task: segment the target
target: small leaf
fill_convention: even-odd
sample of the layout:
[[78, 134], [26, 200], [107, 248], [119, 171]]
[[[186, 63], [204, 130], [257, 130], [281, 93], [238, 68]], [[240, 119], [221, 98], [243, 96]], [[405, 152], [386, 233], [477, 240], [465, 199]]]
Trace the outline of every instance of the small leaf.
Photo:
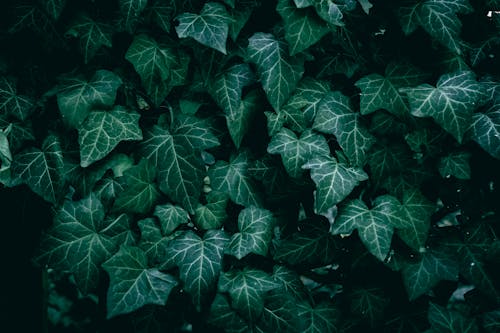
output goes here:
[[272, 231], [274, 224], [274, 219], [272, 213], [267, 210], [254, 207], [250, 207], [242, 210], [239, 215], [238, 220], [238, 228], [240, 232], [236, 233], [231, 237], [226, 253], [234, 256], [238, 259], [241, 259], [251, 253], [266, 256], [268, 251], [268, 247], [272, 237]]
[[208, 2], [203, 7], [200, 14], [186, 13], [181, 14], [176, 18], [179, 22], [179, 24], [176, 28], [177, 35], [181, 38], [191, 37], [203, 45], [207, 46], [225, 54], [226, 54], [226, 41], [228, 36], [229, 26], [231, 19], [224, 6], [220, 3]]
[[148, 262], [152, 265], [157, 265], [161, 264], [165, 257], [166, 251], [170, 242], [174, 237], [173, 235], [163, 236], [159, 226], [156, 223], [154, 218], [147, 218], [137, 222], [140, 232], [140, 241], [138, 245], [144, 252], [148, 258]]
[[172, 276], [161, 272], [156, 268], [148, 268], [147, 263], [147, 258], [144, 252], [136, 247], [122, 246], [119, 251], [102, 265], [110, 277], [110, 286], [108, 290], [107, 303], [107, 318], [111, 318], [121, 314], [129, 313], [142, 307], [149, 304], [165, 305], [172, 290], [178, 283]]
[[320, 303], [313, 307], [309, 303], [303, 302], [298, 304], [298, 312], [299, 320], [301, 323], [301, 328], [300, 332], [307, 333], [334, 333], [338, 331], [339, 311], [330, 304], [328, 303]]
[[146, 7], [147, 3], [147, 0], [119, 0], [119, 8], [124, 27], [127, 32], [133, 33], [142, 13]]
[[219, 229], [227, 217], [226, 208], [228, 200], [228, 196], [224, 193], [219, 192], [215, 191], [211, 191], [207, 196], [207, 205], [199, 205], [196, 209], [194, 218], [196, 226], [203, 230], [214, 229]]
[[373, 6], [374, 5], [369, 2], [371, 1], [365, 0], [358, 0], [358, 1], [362, 8], [364, 12], [368, 15], [370, 10]]
[[457, 153], [453, 153], [441, 158], [438, 165], [438, 169], [441, 176], [445, 178], [451, 175], [458, 179], [462, 179], [466, 180], [471, 178], [471, 171], [469, 163], [470, 154], [466, 152], [459, 152]]
[[97, 108], [108, 108], [114, 104], [118, 88], [123, 84], [121, 78], [112, 72], [105, 70], [98, 70], [89, 81], [79, 77], [64, 79], [61, 83], [61, 88], [57, 95], [57, 102], [64, 122], [73, 128], [78, 128], [87, 117], [91, 110]]
[[159, 205], [155, 207], [154, 214], [160, 221], [161, 230], [163, 235], [168, 235], [172, 233], [176, 228], [182, 224], [188, 223], [189, 217], [188, 213], [180, 207], [169, 204]]
[[89, 63], [96, 55], [99, 50], [104, 46], [111, 48], [112, 46], [112, 27], [103, 23], [95, 21], [89, 17], [83, 16], [70, 26], [70, 28], [66, 35], [73, 36], [79, 38], [79, 44], [85, 63]]
[[8, 114], [13, 116], [22, 121], [25, 121], [33, 111], [35, 107], [35, 104], [33, 100], [27, 96], [22, 95], [18, 94], [15, 82], [5, 77], [0, 77], [0, 112], [4, 114]]

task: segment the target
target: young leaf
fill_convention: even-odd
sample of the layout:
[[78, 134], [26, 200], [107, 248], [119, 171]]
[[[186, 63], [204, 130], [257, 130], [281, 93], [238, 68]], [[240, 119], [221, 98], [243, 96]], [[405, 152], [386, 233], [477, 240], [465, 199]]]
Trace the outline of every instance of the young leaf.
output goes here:
[[112, 27], [103, 23], [94, 21], [92, 18], [85, 16], [81, 16], [70, 28], [65, 35], [67, 35], [79, 38], [80, 49], [83, 54], [84, 62], [87, 64], [94, 58], [99, 50], [104, 46], [111, 48], [112, 46]]
[[476, 142], [487, 152], [492, 156], [500, 160], [500, 98], [497, 98], [495, 102], [491, 104], [484, 113], [475, 113], [472, 119], [472, 123], [469, 129], [470, 136]]
[[156, 268], [148, 268], [147, 263], [147, 258], [144, 252], [137, 247], [121, 246], [119, 251], [102, 265], [103, 269], [110, 275], [110, 286], [108, 290], [107, 303], [107, 317], [111, 318], [121, 314], [129, 313], [142, 307], [149, 304], [165, 305], [172, 289], [179, 283], [172, 276], [161, 272]]
[[419, 117], [431, 117], [444, 129], [456, 138], [459, 143], [461, 143], [465, 132], [472, 121], [472, 115], [482, 94], [482, 90], [481, 85], [474, 79], [474, 73], [467, 71], [463, 71], [442, 75], [438, 81], [436, 87], [426, 84], [411, 88], [404, 89], [409, 99], [412, 115]]
[[304, 71], [303, 65], [304, 61], [300, 56], [290, 57], [288, 54], [288, 49], [285, 43], [276, 39], [272, 34], [260, 33], [256, 33], [249, 38], [249, 44], [247, 49], [249, 60], [256, 64], [260, 80], [263, 88], [272, 107], [278, 112], [282, 105], [286, 102], [293, 92]]
[[317, 333], [321, 332], [330, 333], [338, 332], [337, 322], [339, 321], [339, 311], [330, 304], [328, 303], [320, 303], [313, 307], [308, 302], [302, 302], [298, 304], [298, 312], [299, 320], [301, 323], [301, 328], [300, 332], [307, 333]]
[[268, 251], [268, 247], [272, 237], [272, 231], [274, 224], [274, 219], [272, 214], [270, 211], [252, 206], [241, 211], [238, 218], [238, 228], [240, 232], [233, 235], [225, 252], [234, 256], [238, 259], [241, 259], [251, 253], [266, 256]]
[[205, 301], [207, 293], [211, 292], [216, 286], [220, 271], [225, 247], [228, 241], [228, 236], [222, 231], [208, 230], [202, 239], [194, 233], [190, 231], [184, 232], [172, 241], [169, 246], [166, 253], [166, 257], [169, 261], [173, 261], [180, 270], [180, 277], [184, 284], [184, 288], [192, 297], [194, 303], [198, 311], [201, 311], [201, 307]]
[[443, 307], [430, 302], [428, 314], [428, 319], [434, 331], [441, 333], [450, 333], [454, 332], [471, 333], [475, 333], [479, 332], [477, 324], [475, 320], [471, 318], [467, 318], [457, 311], [449, 310]]
[[34, 101], [27, 96], [22, 95], [18, 94], [15, 82], [5, 77], [0, 77], [0, 111], [4, 114], [12, 115], [22, 121], [25, 121], [33, 111], [35, 107]]
[[61, 88], [57, 95], [57, 101], [63, 119], [66, 124], [73, 128], [78, 128], [87, 117], [91, 110], [97, 108], [108, 108], [114, 104], [118, 88], [122, 85], [122, 79], [114, 73], [107, 70], [98, 70], [89, 81], [79, 77], [64, 79], [61, 84]]
[[134, 111], [128, 110], [124, 107], [120, 106], [116, 106], [111, 110], [95, 110], [90, 113], [79, 129], [79, 138], [81, 165], [83, 167], [87, 167], [91, 164], [103, 158], [111, 152], [121, 141], [142, 140], [142, 133], [138, 123], [140, 115]]
[[323, 213], [341, 201], [345, 199], [360, 182], [368, 179], [368, 175], [360, 168], [349, 167], [342, 163], [337, 162], [335, 158], [326, 156], [322, 156], [313, 158], [303, 165], [302, 168], [311, 170], [311, 178], [317, 186], [315, 196], [315, 205], [317, 213]]
[[375, 139], [361, 123], [358, 115], [352, 108], [349, 98], [339, 92], [330, 92], [322, 100], [320, 104], [314, 121], [313, 128], [321, 132], [335, 135], [340, 145], [352, 164], [356, 166], [360, 166], [364, 165], [367, 152], [375, 142]]
[[207, 46], [225, 54], [226, 54], [226, 41], [228, 36], [229, 24], [231, 19], [225, 8], [222, 4], [213, 2], [207, 2], [203, 7], [200, 14], [186, 13], [181, 14], [176, 18], [179, 22], [179, 24], [176, 28], [177, 35], [181, 38], [191, 37], [203, 45]]
[[203, 205], [199, 204], [195, 211], [194, 221], [197, 227], [203, 230], [213, 229], [217, 229], [221, 227], [223, 223], [227, 216], [226, 209], [228, 198], [227, 194], [215, 191], [211, 191], [207, 196], [207, 204]]
[[147, 4], [147, 0], [119, 0], [119, 6], [121, 17], [125, 30], [131, 33], [133, 33], [137, 24], [140, 19], [141, 14], [144, 10]]
[[459, 152], [457, 153], [453, 153], [441, 158], [438, 165], [438, 169], [441, 176], [445, 178], [451, 175], [458, 179], [462, 179], [466, 180], [471, 178], [471, 171], [469, 163], [470, 154], [466, 152]]
[[172, 233], [176, 228], [182, 224], [186, 224], [189, 219], [189, 215], [185, 210], [180, 207], [169, 204], [159, 205], [155, 207], [154, 214], [158, 219], [160, 223], [161, 230], [163, 235], [168, 235]]
[[39, 195], [47, 201], [57, 205], [59, 200], [64, 194], [64, 184], [63, 169], [64, 165], [61, 147], [59, 139], [54, 136], [48, 136], [43, 142], [41, 150], [37, 148], [29, 148], [24, 150], [20, 153], [15, 155], [11, 167], [14, 176], [18, 177], [29, 186], [31, 190]]

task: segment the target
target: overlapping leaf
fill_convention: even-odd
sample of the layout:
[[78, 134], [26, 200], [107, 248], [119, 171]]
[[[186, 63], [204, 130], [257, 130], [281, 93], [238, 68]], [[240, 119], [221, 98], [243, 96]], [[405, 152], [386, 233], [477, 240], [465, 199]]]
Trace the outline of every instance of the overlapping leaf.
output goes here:
[[103, 23], [95, 21], [91, 18], [86, 16], [83, 16], [76, 21], [70, 28], [66, 34], [70, 36], [77, 37], [79, 40], [79, 44], [82, 55], [83, 53], [84, 62], [89, 63], [103, 46], [112, 47], [112, 27]]
[[471, 171], [469, 163], [470, 154], [466, 152], [459, 152], [455, 153], [452, 153], [448, 155], [441, 158], [438, 165], [438, 170], [442, 177], [448, 177], [453, 176], [459, 179], [463, 179], [465, 180], [470, 179], [471, 175]]
[[472, 119], [472, 123], [469, 129], [470, 136], [476, 142], [487, 152], [494, 157], [500, 159], [500, 98], [497, 98], [495, 102], [490, 105], [485, 112], [475, 113]]
[[462, 332], [465, 333], [475, 333], [479, 332], [479, 330], [476, 322], [474, 319], [466, 317], [457, 311], [451, 310], [433, 303], [430, 303], [428, 314], [428, 319], [434, 331], [442, 333]]
[[132, 33], [134, 31], [137, 24], [140, 19], [141, 14], [145, 9], [147, 4], [147, 0], [119, 0], [119, 6], [121, 17], [125, 30]]
[[163, 205], [159, 205], [155, 207], [154, 215], [157, 217], [160, 222], [161, 230], [164, 235], [170, 234], [179, 226], [188, 222], [189, 216], [187, 212], [183, 208], [169, 204], [165, 204]]
[[144, 252], [148, 258], [148, 262], [152, 265], [156, 265], [161, 264], [165, 257], [166, 251], [170, 242], [174, 237], [173, 235], [163, 235], [161, 231], [154, 218], [147, 218], [137, 222], [140, 232], [140, 240], [138, 245]]
[[309, 127], [313, 122], [322, 99], [330, 89], [330, 85], [327, 81], [317, 80], [310, 77], [304, 77], [298, 84], [294, 92], [280, 113], [286, 115], [286, 122], [292, 130], [302, 131], [305, 127]]
[[59, 17], [66, 4], [67, 0], [43, 0], [39, 1], [45, 10], [49, 15], [49, 16], [55, 20], [57, 20]]
[[249, 329], [248, 325], [243, 318], [234, 311], [231, 307], [228, 300], [223, 294], [217, 293], [213, 302], [211, 306], [209, 315], [208, 322], [218, 327], [222, 328], [229, 333], [243, 333], [248, 331]]
[[228, 200], [228, 196], [224, 193], [219, 192], [215, 191], [211, 191], [207, 196], [207, 205], [199, 205], [195, 210], [194, 220], [196, 225], [201, 229], [205, 230], [210, 229], [217, 229], [221, 227], [227, 217], [226, 208]]
[[25, 121], [27, 117], [31, 114], [35, 107], [35, 103], [30, 97], [22, 95], [17, 93], [17, 88], [15, 82], [12, 80], [2, 76], [0, 79], [0, 111], [4, 114], [11, 115], [17, 118], [22, 121]]
[[383, 318], [385, 307], [388, 305], [389, 301], [380, 288], [372, 288], [368, 289], [364, 288], [360, 288], [354, 290], [349, 296], [351, 302], [350, 306], [351, 312], [366, 322], [372, 327], [376, 327], [377, 323]]
[[298, 304], [298, 314], [301, 324], [301, 328], [300, 332], [309, 333], [318, 333], [322, 332], [329, 333], [333, 333], [338, 331], [339, 311], [329, 303], [320, 303], [313, 307], [309, 303], [303, 302]]

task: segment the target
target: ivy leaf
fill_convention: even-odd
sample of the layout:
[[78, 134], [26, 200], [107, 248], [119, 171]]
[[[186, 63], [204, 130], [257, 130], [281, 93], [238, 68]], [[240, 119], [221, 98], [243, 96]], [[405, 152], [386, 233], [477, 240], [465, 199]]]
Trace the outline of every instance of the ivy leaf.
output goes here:
[[92, 109], [99, 108], [107, 108], [113, 105], [115, 101], [118, 88], [123, 84], [121, 78], [112, 72], [105, 70], [98, 70], [89, 81], [79, 77], [64, 79], [61, 84], [61, 88], [57, 95], [57, 101], [62, 117], [66, 124], [72, 128], [78, 128], [87, 117]]
[[253, 207], [242, 209], [238, 217], [238, 228], [240, 232], [236, 233], [231, 237], [226, 253], [234, 256], [238, 259], [241, 259], [251, 253], [266, 256], [268, 251], [268, 247], [272, 237], [272, 231], [274, 224], [274, 219], [272, 214], [269, 210]]
[[215, 135], [212, 132], [207, 122], [194, 116], [184, 115], [177, 115], [173, 127], [175, 129], [173, 134], [176, 142], [189, 150], [193, 151], [209, 149], [220, 145], [219, 141]]
[[445, 178], [448, 177], [453, 176], [458, 179], [463, 179], [465, 180], [470, 179], [471, 170], [469, 164], [470, 154], [466, 152], [460, 152], [456, 153], [452, 153], [448, 155], [441, 158], [438, 165], [438, 169], [441, 176]]
[[158, 199], [160, 194], [157, 188], [155, 181], [156, 175], [154, 165], [144, 158], [137, 165], [125, 171], [123, 177], [124, 189], [117, 197], [113, 207], [114, 211], [128, 212], [133, 213], [140, 213], [144, 214], [150, 211], [153, 206]]
[[431, 302], [429, 306], [428, 315], [428, 319], [434, 331], [440, 333], [452, 333], [456, 332], [471, 333], [475, 333], [479, 332], [479, 330], [476, 321], [465, 317], [460, 313], [456, 311], [450, 310], [438, 305]]
[[298, 178], [302, 176], [305, 171], [301, 168], [308, 160], [314, 156], [329, 156], [330, 150], [328, 145], [324, 137], [310, 130], [306, 130], [299, 138], [290, 130], [282, 128], [277, 134], [273, 136], [267, 150], [270, 154], [280, 154], [286, 170], [291, 177]]
[[489, 106], [485, 112], [481, 113], [475, 113], [472, 119], [472, 123], [469, 129], [470, 137], [476, 142], [487, 152], [492, 156], [500, 160], [500, 98], [498, 98], [495, 103]]
[[124, 27], [127, 32], [133, 33], [142, 13], [146, 7], [147, 3], [147, 0], [119, 0], [119, 8]]
[[179, 21], [179, 25], [176, 28], [177, 35], [181, 38], [191, 37], [203, 45], [207, 46], [225, 54], [226, 54], [226, 43], [231, 19], [223, 4], [212, 2], [208, 2], [203, 7], [200, 14], [188, 13], [184, 13], [175, 18]]
[[348, 296], [351, 301], [351, 312], [356, 315], [363, 320], [368, 321], [372, 328], [376, 326], [378, 322], [382, 319], [385, 309], [389, 302], [385, 296], [382, 290], [377, 288], [373, 288], [369, 289], [356, 289]]
[[233, 116], [226, 115], [226, 123], [232, 140], [236, 147], [240, 148], [242, 141], [244, 137], [249, 131], [251, 127], [253, 119], [257, 113], [261, 104], [259, 103], [261, 102], [260, 97], [256, 90], [251, 90], [245, 97], [241, 102], [237, 111]]
[[342, 163], [337, 162], [333, 157], [322, 156], [313, 158], [303, 165], [303, 168], [311, 170], [311, 177], [316, 185], [315, 202], [315, 206], [318, 213], [323, 213], [341, 201], [345, 199], [360, 182], [368, 179], [367, 174], [360, 168], [349, 167]]
[[226, 332], [231, 333], [241, 333], [248, 332], [249, 328], [247, 324], [231, 307], [228, 300], [223, 294], [217, 293], [213, 302], [211, 306], [208, 322], [218, 327], [223, 328]]
[[223, 231], [215, 230], [208, 230], [202, 239], [194, 233], [190, 231], [185, 232], [180, 235], [171, 242], [165, 257], [174, 262], [180, 268], [180, 277], [184, 284], [184, 288], [192, 297], [195, 305], [199, 312], [206, 298], [207, 293], [211, 292], [216, 285], [221, 267], [224, 250], [228, 241], [228, 237]]
[[296, 272], [284, 266], [278, 265], [273, 266], [273, 274], [272, 276], [275, 281], [281, 284], [281, 288], [282, 292], [288, 294], [292, 296], [297, 300], [305, 300], [307, 297], [307, 293], [306, 289], [299, 276]]
[[224, 222], [227, 217], [226, 208], [228, 200], [228, 196], [224, 193], [219, 192], [215, 191], [212, 191], [206, 195], [207, 203], [206, 205], [199, 204], [195, 211], [194, 221], [197, 227], [203, 230], [214, 229], [218, 229], [222, 226]]
[[[299, 130], [302, 126], [309, 127], [313, 122], [320, 104], [326, 93], [330, 91], [330, 84], [326, 81], [319, 80], [309, 77], [304, 77], [299, 83], [295, 91], [286, 104], [283, 111], [287, 114], [287, 124], [294, 130]], [[290, 113], [285, 111], [290, 109], [293, 110], [301, 110], [300, 114], [304, 119], [304, 125], [301, 120], [290, 119]], [[297, 127], [294, 123], [299, 125]]]
[[145, 131], [143, 142], [141, 144], [141, 151], [142, 155], [152, 161], [153, 166], [158, 169], [158, 175], [160, 190], [166, 194], [175, 202], [181, 203], [183, 207], [190, 213], [194, 213], [201, 190], [203, 178], [203, 167], [200, 158], [191, 151], [174, 141], [174, 137], [168, 130], [156, 125]]
[[29, 186], [31, 190], [42, 197], [46, 201], [56, 204], [64, 194], [64, 182], [63, 169], [64, 165], [61, 147], [59, 139], [54, 136], [48, 136], [44, 141], [41, 149], [35, 148], [27, 148], [20, 153], [15, 155], [11, 166], [12, 174], [18, 177]]
[[295, 333], [299, 332], [299, 319], [297, 315], [297, 307], [293, 299], [289, 295], [276, 292], [272, 292], [265, 296], [265, 303], [262, 314], [258, 323], [258, 327], [264, 332], [286, 332]]
[[121, 106], [116, 106], [111, 110], [93, 110], [87, 117], [79, 129], [79, 138], [81, 165], [83, 167], [87, 167], [91, 164], [103, 158], [111, 152], [121, 141], [142, 140], [142, 132], [139, 126], [139, 115], [136, 111], [131, 111]]
[[342, 149], [351, 163], [356, 166], [361, 166], [364, 164], [366, 157], [368, 151], [375, 142], [375, 139], [361, 123], [359, 115], [353, 111], [349, 98], [339, 92], [333, 92], [327, 94], [322, 100], [320, 104], [314, 121], [313, 128], [321, 132], [335, 135]]
[[166, 33], [170, 33], [171, 23], [172, 17], [174, 9], [169, 3], [165, 3], [161, 0], [156, 0], [146, 9], [148, 13], [151, 20]]
[[256, 321], [262, 313], [264, 308], [264, 293], [280, 287], [278, 283], [274, 282], [271, 276], [263, 271], [250, 268], [246, 268], [242, 270], [231, 270], [221, 275], [219, 281], [219, 291], [229, 293], [231, 300], [231, 304], [244, 318], [252, 323]]
[[95, 21], [89, 17], [85, 16], [82, 16], [74, 23], [66, 33], [66, 35], [78, 38], [80, 49], [84, 59], [85, 64], [88, 64], [96, 55], [99, 50], [104, 46], [111, 48], [112, 46], [112, 27], [103, 23]]
[[282, 105], [286, 102], [293, 92], [304, 71], [303, 63], [304, 59], [298, 56], [290, 57], [285, 43], [276, 39], [272, 34], [262, 33], [256, 33], [249, 38], [249, 44], [247, 49], [249, 60], [256, 64], [259, 77], [263, 88], [270, 103], [275, 110], [279, 111]]
[[59, 20], [58, 19], [66, 4], [67, 0], [41, 0], [43, 1], [39, 1], [39, 2], [52, 19], [57, 20]]
[[459, 143], [461, 143], [465, 132], [472, 121], [472, 114], [482, 94], [482, 90], [480, 84], [475, 80], [473, 72], [467, 71], [460, 71], [454, 73], [442, 75], [438, 81], [436, 87], [426, 84], [421, 85], [414, 88], [404, 89], [409, 99], [412, 115], [419, 117], [431, 117], [444, 129], [456, 138]]
[[5, 77], [0, 77], [0, 112], [6, 114], [11, 115], [17, 118], [22, 121], [26, 120], [35, 108], [35, 104], [33, 100], [27, 96], [22, 95], [18, 94], [15, 82]]
[[372, 210], [370, 209], [359, 199], [352, 200], [341, 206], [332, 228], [333, 234], [350, 234], [354, 229], [358, 229], [360, 239], [370, 252], [380, 261], [384, 261], [390, 250], [393, 232], [394, 232], [394, 225], [399, 224], [399, 202], [395, 198], [388, 195], [384, 195], [375, 199]]
[[208, 172], [212, 188], [217, 191], [227, 193], [232, 201], [238, 204], [246, 207], [253, 206], [259, 207], [261, 204], [261, 198], [254, 181], [250, 178], [248, 170], [250, 161], [247, 153], [244, 152], [232, 157], [229, 163], [224, 161], [217, 161], [215, 165], [211, 166]]
[[161, 230], [163, 235], [168, 235], [172, 233], [176, 228], [182, 224], [188, 223], [189, 217], [188, 213], [182, 208], [171, 204], [165, 204], [156, 206], [154, 212], [154, 216], [156, 216], [160, 222]]
[[486, 332], [488, 333], [492, 333], [497, 332], [500, 328], [500, 309], [484, 313], [482, 317], [483, 326]]
[[369, 2], [371, 1], [365, 0], [358, 0], [358, 2], [361, 6], [364, 12], [368, 15], [369, 15], [369, 11], [373, 6], [374, 5]]
[[126, 246], [122, 246], [119, 251], [102, 265], [104, 269], [110, 276], [110, 286], [108, 290], [107, 303], [107, 317], [111, 318], [121, 314], [129, 313], [142, 307], [149, 304], [165, 305], [172, 289], [179, 283], [172, 276], [161, 272], [156, 268], [148, 268], [146, 255], [143, 251], [136, 247]]
[[279, 0], [276, 10], [283, 19], [285, 26], [285, 38], [288, 42], [290, 54], [292, 56], [305, 50], [317, 42], [330, 31], [328, 27], [313, 11], [299, 9], [293, 4], [292, 0]]
[[95, 289], [99, 282], [101, 264], [113, 255], [118, 248], [118, 243], [115, 237], [124, 229], [128, 229], [128, 219], [115, 219], [113, 223], [107, 224], [110, 220], [104, 220], [104, 207], [95, 194], [91, 195], [79, 201], [73, 201], [67, 200], [57, 211], [54, 219], [54, 223], [42, 237], [40, 250], [35, 260], [40, 263], [45, 263], [54, 268], [64, 270], [70, 270], [74, 275], [77, 284], [82, 293], [87, 294]]
[[328, 303], [320, 303], [313, 307], [308, 303], [302, 302], [298, 304], [298, 312], [299, 320], [301, 323], [301, 328], [300, 332], [309, 333], [333, 333], [338, 331], [339, 311], [330, 304]]
[[415, 263], [409, 263], [404, 266], [402, 270], [402, 273], [404, 285], [409, 297], [409, 300], [412, 301], [432, 289], [439, 281], [444, 280], [456, 281], [458, 278], [458, 262], [441, 252], [429, 251], [422, 254], [421, 259]]
[[148, 262], [152, 265], [156, 265], [161, 264], [165, 257], [166, 250], [170, 242], [174, 237], [173, 235], [164, 236], [161, 231], [154, 218], [147, 218], [137, 222], [140, 232], [140, 241], [138, 245], [144, 252], [148, 258]]

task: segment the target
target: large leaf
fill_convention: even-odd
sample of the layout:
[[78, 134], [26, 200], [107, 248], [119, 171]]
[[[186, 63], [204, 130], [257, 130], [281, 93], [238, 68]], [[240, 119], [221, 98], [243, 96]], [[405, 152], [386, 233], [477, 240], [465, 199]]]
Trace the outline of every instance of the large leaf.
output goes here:
[[87, 167], [91, 164], [107, 156], [121, 141], [142, 140], [142, 132], [139, 126], [139, 113], [129, 110], [121, 106], [116, 106], [111, 110], [96, 110], [91, 112], [79, 128], [79, 138], [81, 165], [83, 167]]
[[36, 260], [56, 269], [69, 270], [74, 274], [76, 283], [81, 291], [86, 294], [92, 291], [98, 286], [102, 263], [112, 256], [118, 248], [118, 239], [114, 238], [129, 227], [127, 218], [119, 218], [108, 224], [111, 220], [104, 219], [104, 207], [95, 195], [91, 195], [79, 201], [65, 201], [63, 205], [56, 213], [53, 226], [42, 236], [40, 248]]
[[301, 324], [301, 328], [300, 332], [307, 333], [334, 333], [338, 331], [339, 311], [330, 304], [328, 303], [320, 303], [313, 307], [309, 303], [303, 302], [298, 304], [298, 314]]
[[472, 123], [469, 129], [470, 134], [472, 139], [478, 143], [483, 149], [495, 158], [500, 159], [500, 98], [497, 98], [495, 102], [490, 105], [485, 112], [477, 113], [473, 114]]
[[122, 246], [119, 251], [102, 265], [110, 277], [110, 286], [108, 290], [107, 303], [107, 317], [110, 318], [122, 314], [129, 313], [142, 307], [149, 304], [165, 305], [171, 291], [178, 283], [173, 276], [161, 272], [156, 268], [148, 268], [146, 255], [143, 251], [136, 247]]
[[203, 178], [203, 170], [202, 163], [199, 156], [182, 145], [175, 142], [173, 136], [168, 130], [156, 125], [144, 133], [144, 140], [141, 144], [141, 151], [143, 156], [149, 159], [158, 170], [159, 183], [161, 191], [168, 195], [174, 201], [180, 203], [189, 213], [193, 213], [196, 207], [201, 190]]
[[288, 42], [290, 54], [292, 56], [305, 50], [317, 42], [325, 35], [329, 32], [328, 26], [312, 11], [308, 9], [299, 9], [294, 5], [292, 0], [279, 0], [276, 10], [282, 18], [285, 24], [285, 38]]
[[272, 214], [269, 210], [253, 207], [242, 209], [238, 217], [238, 228], [240, 232], [236, 233], [231, 237], [230, 242], [225, 252], [241, 259], [251, 253], [258, 254], [263, 256], [267, 255], [268, 249], [272, 236], [272, 232], [274, 225], [274, 219]]
[[315, 156], [329, 156], [330, 150], [327, 142], [324, 137], [310, 130], [306, 130], [299, 138], [290, 130], [283, 128], [271, 139], [267, 151], [272, 154], [280, 154], [285, 168], [291, 177], [297, 178], [302, 176], [304, 172], [302, 166], [311, 158]]
[[126, 31], [133, 33], [137, 24], [140, 19], [141, 14], [146, 7], [147, 3], [147, 0], [119, 0], [119, 6], [122, 22], [123, 20], [123, 25]]
[[0, 112], [6, 114], [11, 115], [17, 118], [22, 121], [25, 121], [27, 117], [31, 114], [35, 107], [34, 101], [27, 96], [22, 95], [17, 93], [16, 83], [12, 80], [2, 76], [0, 79]]
[[78, 128], [87, 117], [91, 110], [97, 108], [108, 108], [114, 104], [118, 88], [122, 85], [122, 79], [114, 73], [107, 70], [98, 70], [88, 82], [85, 78], [77, 77], [64, 79], [61, 83], [61, 87], [57, 95], [57, 102], [64, 122], [73, 128]]
[[89, 63], [96, 55], [100, 49], [104, 46], [111, 48], [112, 46], [112, 27], [103, 23], [95, 21], [92, 18], [84, 16], [77, 20], [74, 24], [72, 24], [66, 34], [70, 36], [79, 38], [79, 44], [82, 55], [83, 53], [84, 62]]
[[177, 35], [181, 38], [191, 37], [203, 45], [210, 47], [226, 55], [226, 41], [228, 36], [229, 26], [231, 18], [223, 5], [219, 3], [211, 2], [207, 2], [203, 7], [200, 14], [188, 13], [184, 13], [175, 18], [179, 21], [179, 25], [176, 28]]
[[438, 81], [436, 87], [426, 84], [420, 85], [414, 88], [409, 88], [404, 90], [408, 96], [412, 115], [419, 117], [431, 117], [444, 129], [456, 138], [458, 142], [462, 142], [463, 136], [472, 121], [472, 115], [482, 95], [482, 90], [480, 84], [475, 80], [474, 73], [467, 71], [461, 71], [453, 73], [442, 75]]
[[27, 148], [20, 153], [15, 155], [12, 164], [11, 168], [13, 175], [18, 177], [29, 186], [31, 190], [39, 195], [47, 201], [56, 204], [63, 195], [64, 183], [63, 169], [64, 165], [62, 151], [59, 139], [53, 136], [49, 136], [44, 141], [41, 149], [35, 148]]
[[206, 299], [207, 294], [213, 290], [217, 284], [223, 256], [228, 239], [227, 235], [223, 231], [215, 230], [210, 230], [205, 233], [202, 239], [194, 233], [190, 231], [184, 232], [171, 242], [166, 253], [166, 258], [180, 268], [180, 277], [184, 284], [184, 288], [192, 297], [194, 303], [199, 312]]
[[247, 51], [250, 61], [256, 64], [260, 81], [270, 103], [277, 112], [285, 102], [286, 102], [293, 92], [304, 71], [303, 63], [304, 59], [298, 56], [292, 57], [288, 56], [288, 50], [285, 43], [276, 39], [272, 34], [262, 33], [256, 33], [249, 38], [249, 43]]
[[464, 333], [475, 333], [479, 332], [477, 324], [475, 320], [471, 318], [467, 318], [457, 311], [451, 310], [433, 303], [430, 303], [428, 314], [428, 319], [433, 329], [433, 332], [442, 333], [453, 333], [457, 332]]
[[356, 166], [360, 166], [364, 165], [367, 152], [375, 142], [374, 138], [362, 124], [359, 116], [352, 108], [349, 98], [339, 92], [330, 92], [322, 100], [319, 106], [314, 123], [313, 128], [321, 132], [335, 135], [340, 145], [352, 164]]
[[303, 165], [303, 168], [311, 170], [311, 177], [316, 185], [315, 202], [315, 206], [318, 213], [322, 213], [327, 211], [335, 205], [346, 198], [360, 182], [368, 179], [367, 175], [362, 169], [358, 168], [350, 167], [342, 163], [337, 162], [334, 157], [323, 156], [313, 158]]
[[458, 262], [457, 262], [442, 252], [430, 252], [423, 253], [419, 261], [415, 263], [409, 263], [404, 266], [402, 271], [403, 281], [410, 300], [411, 301], [431, 290], [440, 280], [447, 280], [456, 281], [458, 278]]

